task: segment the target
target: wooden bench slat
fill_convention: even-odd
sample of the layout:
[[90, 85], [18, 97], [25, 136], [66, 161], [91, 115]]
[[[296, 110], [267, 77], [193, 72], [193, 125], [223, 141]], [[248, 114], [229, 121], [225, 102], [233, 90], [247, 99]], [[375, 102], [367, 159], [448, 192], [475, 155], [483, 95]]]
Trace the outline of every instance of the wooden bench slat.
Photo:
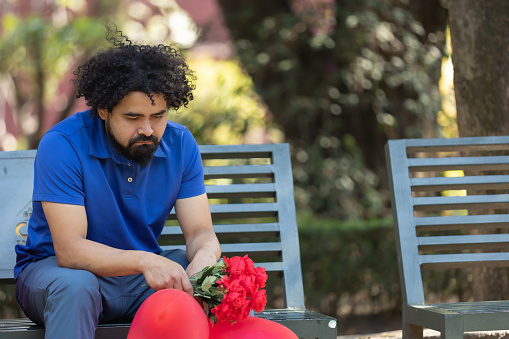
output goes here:
[[[269, 233], [274, 234], [278, 234], [281, 226], [277, 223], [265, 223], [263, 224], [257, 223], [255, 224], [234, 224], [218, 225], [214, 225], [214, 229], [216, 234], [220, 235], [225, 234], [264, 234]], [[161, 235], [174, 236], [182, 236], [182, 232], [179, 226], [165, 226]]]
[[478, 150], [505, 150], [509, 149], [509, 137], [505, 136], [488, 136], [486, 137], [474, 137], [452, 138], [406, 139], [400, 139], [404, 143], [405, 151], [410, 153], [414, 152], [433, 151], [457, 151], [459, 147], [469, 150], [471, 149]]
[[263, 158], [272, 158], [273, 152], [273, 147], [269, 144], [270, 145], [264, 144], [266, 145], [199, 145], [199, 149], [203, 160], [214, 159], [240, 159]]
[[276, 217], [279, 215], [278, 204], [276, 203], [247, 203], [243, 204], [227, 204], [221, 205], [211, 204], [210, 207], [212, 215], [213, 220], [228, 218], [241, 218], [264, 217]]
[[217, 185], [205, 185], [207, 194], [222, 193], [247, 193], [270, 192], [276, 192], [275, 185], [272, 183], [255, 183], [253, 184], [239, 184]]
[[258, 262], [260, 263], [255, 263], [255, 267], [263, 267], [265, 268], [267, 272], [279, 272], [283, 271], [283, 263], [279, 262]]
[[467, 157], [459, 158], [461, 157], [447, 158], [414, 158], [408, 159], [409, 169], [411, 172], [426, 171], [441, 171], [463, 169], [465, 170], [470, 169], [476, 169], [480, 170], [488, 168], [493, 169], [505, 169], [509, 168], [509, 156], [487, 156], [485, 157]]
[[420, 258], [421, 267], [426, 268], [445, 268], [478, 267], [509, 267], [509, 253], [505, 252], [499, 252], [495, 253], [472, 253], [450, 254], [421, 255]]
[[[213, 219], [234, 218], [241, 218], [264, 217], [277, 217], [278, 215], [279, 207], [277, 203], [239, 203], [237, 204], [211, 204], [210, 209]], [[176, 220], [175, 211], [173, 209], [167, 218], [171, 220]]]
[[418, 217], [414, 219], [417, 231], [453, 230], [462, 230], [460, 229], [468, 230], [482, 228], [496, 228], [509, 226], [509, 214], [492, 214], [490, 215], [472, 215], [460, 216], [438, 217]]
[[247, 212], [245, 213], [254, 212], [278, 212], [278, 203], [245, 203], [243, 204], [211, 204], [210, 207], [212, 213], [232, 213]]
[[214, 166], [204, 167], [204, 172], [205, 180], [211, 179], [224, 178], [235, 178], [268, 177], [272, 177], [274, 174], [274, 170], [273, 165], [239, 165], [237, 166]]
[[[250, 253], [261, 254], [268, 254], [266, 253], [275, 254], [281, 252], [282, 248], [281, 243], [277, 242], [266, 242], [264, 243], [247, 243], [225, 244], [221, 244], [221, 250], [223, 254], [235, 253], [239, 253], [244, 252], [248, 254]], [[185, 250], [187, 246], [183, 245], [173, 245], [169, 246], [161, 246], [162, 250], [173, 249], [180, 249]]]
[[13, 274], [13, 269], [0, 269], [0, 284], [11, 283], [15, 282], [14, 281]]
[[509, 187], [509, 177], [506, 175], [491, 175], [489, 176], [476, 176], [454, 177], [442, 177], [420, 178], [415, 178], [411, 179], [412, 191], [429, 191], [452, 190], [479, 189], [501, 189]]
[[267, 242], [265, 243], [250, 243], [228, 244], [222, 244], [221, 249], [223, 253], [240, 253], [244, 252], [249, 254], [250, 253], [276, 254], [281, 252], [282, 248], [281, 243], [277, 242]]
[[432, 251], [454, 250], [465, 249], [494, 249], [509, 248], [509, 234], [473, 234], [471, 235], [436, 236], [418, 237], [419, 249], [423, 250]]
[[416, 211], [425, 211], [438, 210], [457, 209], [480, 208], [485, 208], [488, 206], [490, 209], [497, 208], [509, 207], [509, 194], [497, 194], [495, 195], [458, 196], [428, 197], [420, 197], [414, 198], [414, 207]]

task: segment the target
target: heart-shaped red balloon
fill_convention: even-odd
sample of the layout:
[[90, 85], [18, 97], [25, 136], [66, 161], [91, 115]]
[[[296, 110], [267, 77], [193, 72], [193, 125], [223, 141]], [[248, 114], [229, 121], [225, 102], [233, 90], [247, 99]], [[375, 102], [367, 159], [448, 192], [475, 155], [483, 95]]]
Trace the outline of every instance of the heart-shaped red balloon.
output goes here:
[[188, 294], [182, 291], [173, 289], [164, 289], [156, 292], [146, 299], [139, 308], [133, 320], [127, 339], [207, 339], [209, 335], [209, 329], [208, 320], [202, 308], [196, 300]]
[[298, 339], [298, 337], [288, 328], [278, 323], [265, 319], [250, 316], [245, 319], [238, 322], [232, 325], [228, 322], [221, 322], [215, 325], [208, 324], [210, 325], [209, 333], [209, 339], [240, 339], [238, 338], [247, 339]]

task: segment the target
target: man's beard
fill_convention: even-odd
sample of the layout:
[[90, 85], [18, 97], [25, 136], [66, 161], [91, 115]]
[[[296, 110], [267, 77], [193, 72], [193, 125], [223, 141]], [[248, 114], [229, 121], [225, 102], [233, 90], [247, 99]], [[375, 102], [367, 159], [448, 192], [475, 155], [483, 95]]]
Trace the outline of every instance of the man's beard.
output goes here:
[[[148, 137], [144, 135], [138, 135], [130, 139], [127, 146], [123, 146], [116, 138], [112, 131], [111, 126], [108, 119], [106, 119], [105, 122], [106, 131], [110, 141], [117, 150], [125, 157], [138, 163], [142, 166], [146, 166], [152, 159], [154, 154], [158, 147], [160, 142], [154, 134]], [[149, 144], [134, 145], [135, 143], [141, 141], [153, 141]]]

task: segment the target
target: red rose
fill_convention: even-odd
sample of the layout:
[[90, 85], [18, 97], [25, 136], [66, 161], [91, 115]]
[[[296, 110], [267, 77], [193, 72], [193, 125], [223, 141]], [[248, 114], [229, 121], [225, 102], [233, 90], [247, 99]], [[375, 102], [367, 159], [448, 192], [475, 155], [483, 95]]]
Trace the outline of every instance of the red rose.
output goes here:
[[255, 270], [255, 278], [257, 286], [258, 289], [266, 286], [266, 282], [268, 278], [268, 276], [266, 273], [265, 269], [261, 267], [257, 267]]
[[225, 262], [226, 266], [226, 271], [231, 275], [229, 276], [236, 277], [238, 276], [244, 271], [245, 267], [245, 261], [241, 259], [238, 255], [229, 259], [225, 257], [223, 257], [223, 261]]
[[258, 289], [257, 284], [256, 286], [256, 281], [255, 277], [251, 276], [243, 275], [239, 277], [239, 283], [243, 286], [247, 293], [248, 297], [252, 297], [252, 296]]
[[253, 275], [255, 274], [255, 270], [254, 263], [246, 254], [242, 259], [243, 259], [245, 266], [244, 273], [248, 275]]
[[223, 275], [220, 280], [216, 282], [219, 286], [222, 286], [227, 289], [229, 284], [229, 280], [230, 280], [228, 275]]
[[262, 312], [267, 302], [266, 290], [258, 290], [254, 295], [252, 299], [252, 303], [251, 308], [256, 312]]
[[245, 289], [240, 285], [238, 279], [230, 282], [227, 293], [224, 297], [220, 305], [217, 306], [212, 309], [212, 313], [214, 313], [219, 321], [224, 321], [228, 320], [236, 322], [245, 318], [244, 314], [249, 313], [249, 302], [247, 299], [247, 294]]

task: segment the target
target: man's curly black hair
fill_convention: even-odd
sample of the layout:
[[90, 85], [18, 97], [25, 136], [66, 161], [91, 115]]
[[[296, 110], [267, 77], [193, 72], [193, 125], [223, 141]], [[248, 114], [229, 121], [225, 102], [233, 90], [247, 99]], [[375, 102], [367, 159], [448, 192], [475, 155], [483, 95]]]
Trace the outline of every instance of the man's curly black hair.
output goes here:
[[176, 110], [182, 106], [186, 106], [193, 98], [194, 83], [195, 77], [194, 72], [190, 70], [182, 54], [175, 48], [161, 44], [156, 46], [133, 44], [115, 25], [107, 24], [106, 40], [114, 45], [110, 49], [100, 52], [78, 67], [74, 73], [77, 77], [73, 80], [77, 86], [77, 97], [84, 97], [88, 106], [92, 107], [95, 112], [99, 109], [106, 109], [110, 112], [125, 96], [134, 91], [146, 92], [154, 104], [152, 93], [160, 93], [164, 95], [168, 109], [172, 108]]

